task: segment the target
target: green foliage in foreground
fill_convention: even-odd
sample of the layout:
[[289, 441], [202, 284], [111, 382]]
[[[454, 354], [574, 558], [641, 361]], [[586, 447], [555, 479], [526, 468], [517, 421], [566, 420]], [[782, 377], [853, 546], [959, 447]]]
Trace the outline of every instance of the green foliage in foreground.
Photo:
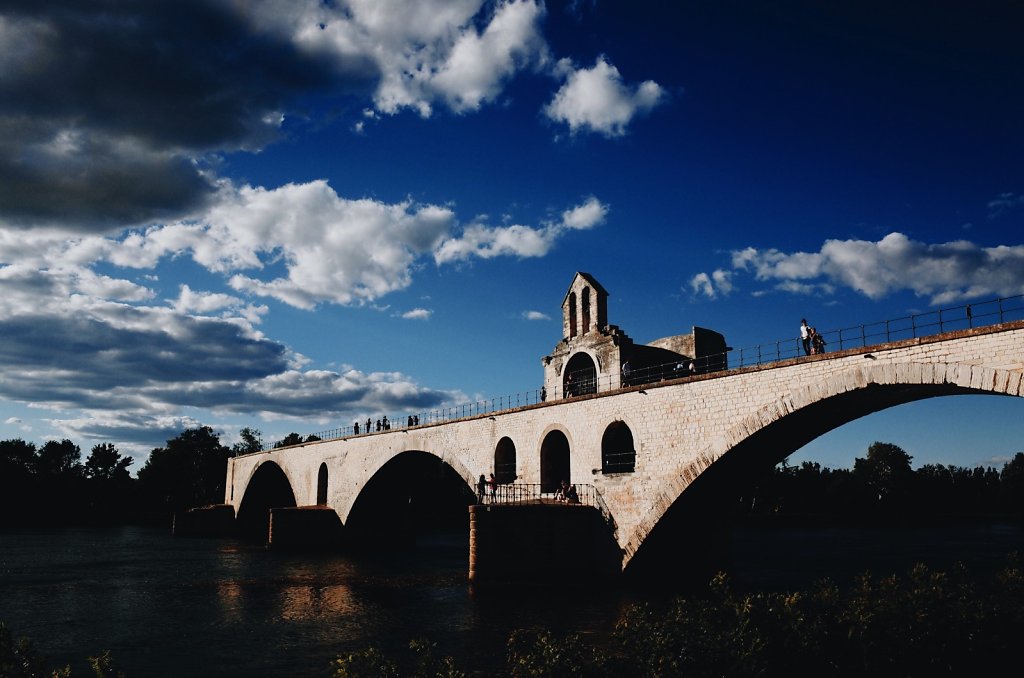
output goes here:
[[[723, 575], [716, 576], [703, 598], [677, 598], [665, 607], [635, 606], [628, 610], [609, 637], [597, 641], [572, 634], [561, 637], [544, 630], [519, 630], [509, 638], [506, 665], [490, 667], [489, 674], [525, 678], [576, 676], [786, 677], [797, 675], [834, 676], [938, 676], [996, 675], [1000, 667], [1014, 665], [1024, 633], [1024, 574], [1015, 559], [983, 587], [976, 585], [961, 568], [947, 575], [918, 564], [904, 578], [862, 576], [850, 591], [843, 592], [826, 580], [802, 592], [741, 594], [733, 590]], [[334, 678], [363, 678], [382, 676], [451, 677], [464, 675], [450, 658], [435, 660], [432, 645], [413, 643], [413, 657], [388, 658], [375, 648], [337, 658], [332, 666]]]
[[[15, 639], [4, 623], [0, 621], [0, 678], [71, 678], [72, 674], [70, 665], [57, 669], [46, 669], [46, 660], [34, 648], [32, 641], [26, 638]], [[109, 651], [106, 651], [98, 657], [87, 657], [95, 678], [125, 678], [125, 674], [118, 668]]]

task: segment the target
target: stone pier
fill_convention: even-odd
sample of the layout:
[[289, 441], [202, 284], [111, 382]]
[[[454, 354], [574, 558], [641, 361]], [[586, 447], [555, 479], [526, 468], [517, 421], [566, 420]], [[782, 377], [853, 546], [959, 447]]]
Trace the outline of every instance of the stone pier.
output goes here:
[[521, 505], [475, 505], [469, 507], [470, 529], [469, 580], [475, 583], [498, 581], [586, 581], [614, 579], [619, 576], [622, 566], [622, 554], [614, 538], [612, 529], [596, 508], [580, 505], [534, 503]]

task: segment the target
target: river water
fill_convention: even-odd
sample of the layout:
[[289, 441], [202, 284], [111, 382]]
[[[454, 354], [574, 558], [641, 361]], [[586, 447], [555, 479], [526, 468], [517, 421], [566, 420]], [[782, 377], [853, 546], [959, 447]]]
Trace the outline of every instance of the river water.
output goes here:
[[[654, 595], [598, 586], [558, 589], [515, 586], [470, 587], [466, 581], [467, 562], [465, 537], [437, 535], [413, 551], [365, 557], [323, 554], [280, 554], [234, 540], [174, 539], [163, 529], [124, 527], [0, 531], [0, 619], [18, 636], [28, 636], [53, 665], [71, 663], [75, 675], [89, 675], [84, 658], [109, 649], [130, 678], [193, 676], [327, 676], [331, 659], [344, 652], [376, 645], [390, 653], [418, 637], [436, 642], [440, 653], [457, 657], [460, 666], [485, 674], [489, 665], [503, 664], [507, 634], [516, 628], [539, 627], [601, 635], [611, 630], [625, 605]], [[942, 569], [961, 559], [979, 573], [994, 568], [1010, 550], [1024, 550], [1024, 529], [1017, 523], [912, 529], [738, 529], [734, 532], [732, 577], [740, 587], [781, 589], [804, 586], [825, 575], [843, 584], [862, 571], [903, 573], [916, 560]]]

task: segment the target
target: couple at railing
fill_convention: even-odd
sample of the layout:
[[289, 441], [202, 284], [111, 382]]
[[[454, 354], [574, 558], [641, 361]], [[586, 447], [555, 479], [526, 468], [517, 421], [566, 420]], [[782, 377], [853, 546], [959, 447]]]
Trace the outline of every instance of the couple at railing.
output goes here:
[[555, 497], [556, 501], [574, 504], [580, 503], [580, 499], [575, 485], [571, 484], [566, 480], [562, 480], [560, 486], [555, 493]]

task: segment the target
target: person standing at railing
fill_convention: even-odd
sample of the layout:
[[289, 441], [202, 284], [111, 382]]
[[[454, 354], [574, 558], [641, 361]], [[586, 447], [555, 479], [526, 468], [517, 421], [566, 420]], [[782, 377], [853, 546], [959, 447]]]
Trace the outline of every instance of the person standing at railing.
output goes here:
[[811, 334], [812, 354], [823, 354], [825, 351], [825, 341], [822, 335], [817, 332], [816, 328], [811, 328], [810, 332]]
[[487, 488], [487, 481], [483, 473], [479, 477], [477, 484], [477, 491], [478, 503], [483, 504], [485, 500], [486, 496]]
[[810, 355], [812, 351], [811, 336], [811, 330], [806, 319], [802, 319], [800, 327], [800, 336], [803, 349], [806, 355]]
[[491, 473], [487, 481], [488, 488], [489, 488], [491, 503], [495, 503], [497, 483], [496, 479], [493, 473]]

